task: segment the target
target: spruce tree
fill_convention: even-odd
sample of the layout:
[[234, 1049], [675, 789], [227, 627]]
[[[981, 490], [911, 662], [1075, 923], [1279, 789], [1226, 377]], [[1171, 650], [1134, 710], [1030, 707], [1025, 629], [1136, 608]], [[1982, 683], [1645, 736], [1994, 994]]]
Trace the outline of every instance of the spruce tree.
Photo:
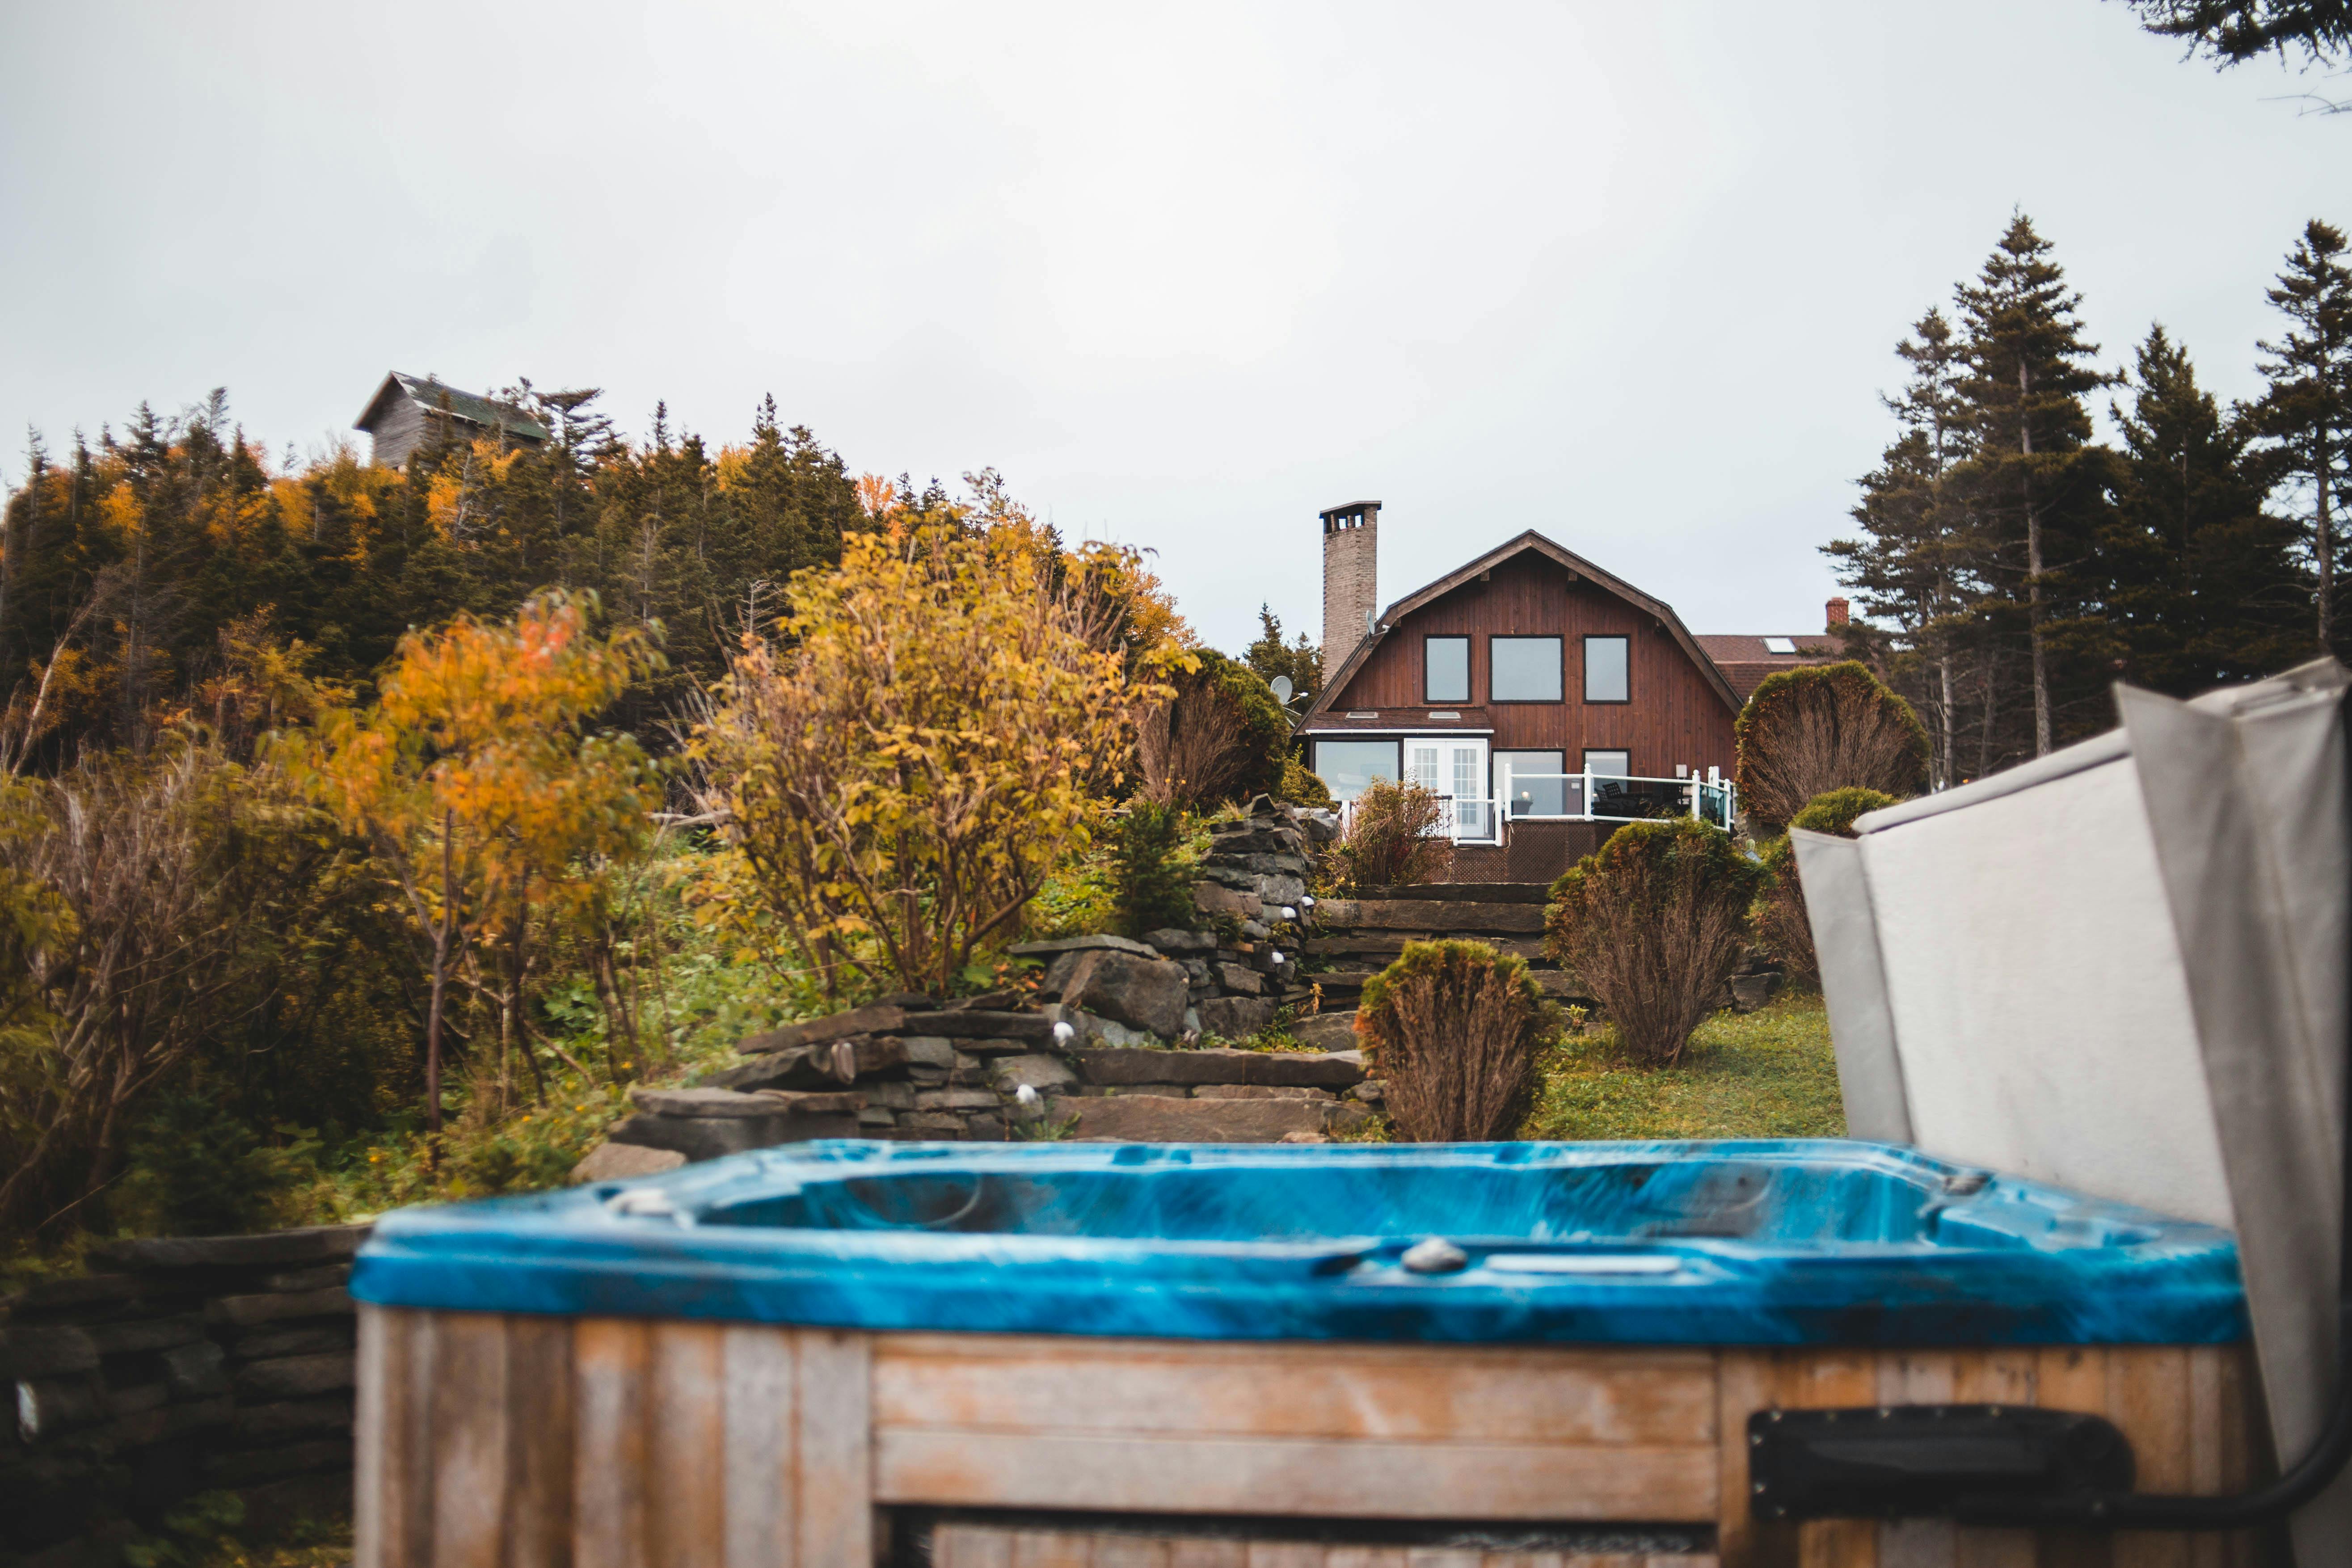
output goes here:
[[2336, 650], [2336, 579], [2342, 554], [2339, 523], [2345, 497], [2352, 494], [2352, 268], [2343, 261], [2347, 243], [2342, 232], [2315, 218], [2307, 226], [2267, 299], [2288, 318], [2288, 329], [2277, 341], [2257, 344], [2270, 358], [2260, 365], [2269, 387], [2246, 414], [2263, 478], [2285, 490], [2306, 541], [2315, 574], [2315, 621], [2319, 649]]
[[1285, 644], [1282, 624], [1265, 603], [1261, 605], [1261, 636], [1245, 648], [1242, 662], [1268, 684], [1277, 676], [1287, 677], [1293, 685], [1294, 700], [1310, 698], [1320, 689], [1323, 677], [1322, 651], [1301, 632], [1294, 643]]
[[2094, 363], [2099, 349], [2084, 340], [2075, 294], [2027, 216], [2019, 212], [1974, 282], [1958, 289], [1969, 370], [1963, 387], [1974, 451], [1958, 474], [1985, 536], [1977, 556], [2022, 612], [2031, 670], [2034, 755], [2045, 754], [2053, 745], [2054, 713], [2063, 697], [2053, 680], [2053, 624], [2081, 608], [2067, 579], [2089, 556], [2105, 508], [2103, 455], [2088, 453], [2093, 426], [2084, 396], [2110, 381]]
[[1940, 788], [1955, 782], [1961, 668], [1971, 639], [1970, 606], [1982, 591], [1971, 563], [1968, 519], [1951, 493], [1950, 474], [1971, 450], [1969, 409], [1961, 390], [1967, 368], [1960, 342], [1942, 311], [1932, 307], [1895, 350], [1912, 371], [1901, 394], [1881, 398], [1898, 421], [1899, 432], [1876, 468], [1858, 481], [1862, 498], [1851, 511], [1864, 536], [1833, 542], [1823, 552], [1841, 563], [1839, 583], [1855, 593], [1863, 614], [1892, 625], [1892, 645], [1887, 674], [1930, 715], [1935, 783]]
[[2158, 325], [2139, 347], [2127, 382], [2132, 400], [2112, 409], [2123, 439], [2115, 513], [2101, 547], [2108, 589], [2103, 608], [2128, 679], [2184, 698], [2219, 684], [2258, 678], [2294, 663], [2307, 645], [2303, 616], [2311, 590], [2296, 563], [2293, 526], [2263, 512], [2263, 488], [2245, 460], [2248, 432], [2242, 423], [2225, 419], [2215, 397], [2200, 386], [2189, 356]]

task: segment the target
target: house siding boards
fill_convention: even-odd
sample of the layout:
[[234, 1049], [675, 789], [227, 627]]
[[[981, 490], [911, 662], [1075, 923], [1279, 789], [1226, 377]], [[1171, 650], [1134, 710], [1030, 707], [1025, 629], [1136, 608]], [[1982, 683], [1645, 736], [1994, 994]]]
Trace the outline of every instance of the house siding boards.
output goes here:
[[548, 429], [521, 408], [457, 389], [433, 380], [391, 372], [353, 426], [372, 436], [372, 461], [383, 467], [402, 468], [415, 450], [439, 438], [468, 439], [495, 431], [502, 440], [517, 445], [539, 446], [551, 437]]
[[[1586, 750], [1625, 750], [1636, 776], [1673, 777], [1675, 765], [1732, 770], [1734, 708], [1660, 616], [1538, 550], [1526, 548], [1396, 617], [1335, 689], [1320, 700], [1304, 729], [1309, 738], [1339, 738], [1373, 729], [1433, 735], [1487, 731], [1491, 751], [1559, 750], [1568, 771], [1577, 771]], [[1563, 700], [1557, 702], [1492, 702], [1492, 637], [1557, 637], [1562, 639]], [[1629, 639], [1630, 700], [1617, 704], [1583, 701], [1582, 637], [1614, 635]], [[1470, 638], [1470, 700], [1431, 703], [1423, 690], [1423, 644], [1432, 635]], [[1429, 721], [1432, 709], [1460, 714], [1457, 721]]]

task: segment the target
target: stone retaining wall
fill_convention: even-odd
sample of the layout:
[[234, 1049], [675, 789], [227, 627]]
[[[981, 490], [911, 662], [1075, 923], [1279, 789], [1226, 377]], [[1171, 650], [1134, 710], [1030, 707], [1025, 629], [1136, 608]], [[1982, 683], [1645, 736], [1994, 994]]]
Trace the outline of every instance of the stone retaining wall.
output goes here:
[[189, 1494], [218, 1489], [240, 1491], [256, 1528], [349, 1509], [355, 1318], [345, 1283], [366, 1226], [291, 1230], [248, 1237], [155, 1239], [100, 1244], [92, 1250], [93, 1274], [37, 1284], [0, 1299], [0, 1370], [15, 1395], [13, 1419], [0, 1420], [0, 1568], [57, 1568], [120, 1561], [119, 1548], [134, 1525], [151, 1527]]

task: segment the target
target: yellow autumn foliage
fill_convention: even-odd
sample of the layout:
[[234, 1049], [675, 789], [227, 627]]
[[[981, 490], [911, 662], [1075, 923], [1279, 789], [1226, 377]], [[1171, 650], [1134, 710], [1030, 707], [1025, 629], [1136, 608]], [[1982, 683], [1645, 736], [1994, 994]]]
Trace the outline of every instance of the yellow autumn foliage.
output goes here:
[[1166, 698], [1155, 674], [1182, 653], [1168, 637], [1135, 658], [1122, 641], [1137, 564], [1131, 553], [1103, 545], [1058, 553], [1033, 529], [949, 522], [847, 539], [840, 566], [795, 574], [775, 638], [747, 637], [693, 746], [706, 796], [766, 908], [833, 989], [852, 973], [942, 993], [984, 946], [1009, 937], [1050, 869], [1079, 847], [1129, 763], [1139, 706]]

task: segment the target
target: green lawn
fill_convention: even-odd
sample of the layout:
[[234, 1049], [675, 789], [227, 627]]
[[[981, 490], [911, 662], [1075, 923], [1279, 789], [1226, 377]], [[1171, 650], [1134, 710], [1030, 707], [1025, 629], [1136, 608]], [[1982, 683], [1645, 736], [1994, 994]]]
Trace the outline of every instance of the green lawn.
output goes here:
[[1653, 1070], [1631, 1064], [1617, 1054], [1612, 1033], [1603, 1026], [1549, 1051], [1539, 1064], [1540, 1088], [1524, 1135], [1537, 1139], [1576, 1141], [1843, 1135], [1843, 1110], [1823, 1003], [1814, 994], [1786, 996], [1751, 1015], [1719, 1012], [1698, 1028], [1676, 1068]]

